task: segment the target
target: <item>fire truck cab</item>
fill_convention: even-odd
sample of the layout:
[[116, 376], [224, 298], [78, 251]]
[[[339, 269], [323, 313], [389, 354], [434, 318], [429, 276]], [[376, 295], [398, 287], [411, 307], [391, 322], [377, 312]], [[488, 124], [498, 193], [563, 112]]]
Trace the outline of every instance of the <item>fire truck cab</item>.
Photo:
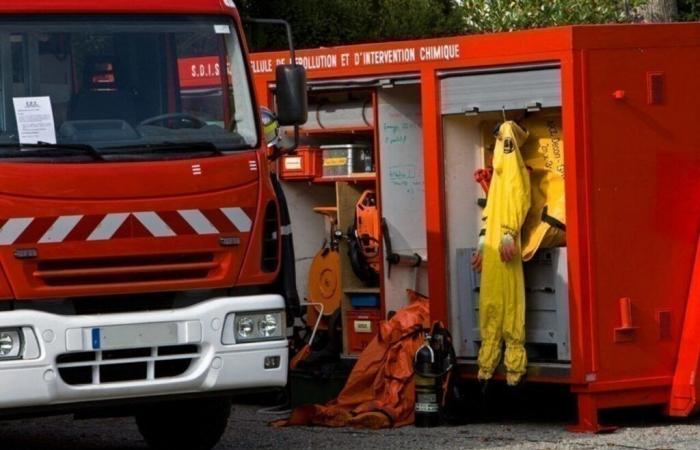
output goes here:
[[[0, 415], [12, 417], [59, 411], [95, 411], [134, 415], [145, 439], [154, 448], [208, 448], [214, 445], [227, 425], [230, 392], [285, 386], [287, 375], [285, 300], [272, 289], [281, 269], [279, 209], [272, 182], [238, 13], [232, 0], [142, 0], [138, 2], [61, 0], [7, 0], [0, 5]], [[288, 113], [300, 105], [282, 105]]]

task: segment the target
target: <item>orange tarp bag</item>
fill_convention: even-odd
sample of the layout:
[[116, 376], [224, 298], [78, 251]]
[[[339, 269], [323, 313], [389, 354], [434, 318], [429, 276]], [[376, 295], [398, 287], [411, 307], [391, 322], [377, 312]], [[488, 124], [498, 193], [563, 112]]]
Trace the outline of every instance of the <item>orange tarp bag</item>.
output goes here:
[[389, 320], [381, 323], [378, 334], [361, 354], [338, 398], [324, 405], [303, 405], [294, 410], [289, 419], [273, 422], [274, 426], [312, 425], [334, 427], [352, 426], [372, 429], [404, 426], [414, 423], [414, 409], [415, 395], [413, 375], [413, 360], [416, 352], [423, 342], [422, 331], [429, 328], [430, 323], [428, 299], [412, 291], [408, 291], [409, 305], [399, 311]]

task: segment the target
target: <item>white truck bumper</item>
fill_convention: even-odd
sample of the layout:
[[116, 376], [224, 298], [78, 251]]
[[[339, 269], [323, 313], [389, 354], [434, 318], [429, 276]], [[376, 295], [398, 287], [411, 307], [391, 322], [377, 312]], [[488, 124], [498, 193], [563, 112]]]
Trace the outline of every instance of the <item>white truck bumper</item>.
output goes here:
[[[187, 308], [147, 312], [94, 315], [68, 316], [28, 310], [18, 310], [0, 313], [0, 329], [19, 328], [24, 336], [23, 359], [0, 361], [0, 409], [156, 396], [285, 386], [287, 380], [288, 350], [286, 339], [227, 345], [221, 343], [225, 320], [231, 314], [260, 311], [280, 311], [284, 309], [283, 297], [275, 295], [215, 298]], [[106, 326], [114, 336], [110, 346], [98, 337]], [[273, 363], [265, 367], [266, 358]]]

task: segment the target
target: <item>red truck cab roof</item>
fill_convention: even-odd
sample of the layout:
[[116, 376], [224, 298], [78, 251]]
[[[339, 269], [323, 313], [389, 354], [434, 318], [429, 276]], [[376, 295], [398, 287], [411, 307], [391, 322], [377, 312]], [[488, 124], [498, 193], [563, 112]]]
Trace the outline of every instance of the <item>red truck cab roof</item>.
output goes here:
[[178, 14], [196, 13], [201, 14], [226, 12], [232, 9], [228, 4], [234, 4], [231, 0], [184, 0], [140, 0], [136, 2], [126, 2], [119, 0], [104, 0], [96, 1], [74, 0], [34, 0], [30, 2], [23, 0], [4, 0], [0, 5], [0, 14], [25, 13], [78, 13], [82, 14], [103, 13], [107, 14], [126, 13], [150, 13], [165, 14], [169, 13]]

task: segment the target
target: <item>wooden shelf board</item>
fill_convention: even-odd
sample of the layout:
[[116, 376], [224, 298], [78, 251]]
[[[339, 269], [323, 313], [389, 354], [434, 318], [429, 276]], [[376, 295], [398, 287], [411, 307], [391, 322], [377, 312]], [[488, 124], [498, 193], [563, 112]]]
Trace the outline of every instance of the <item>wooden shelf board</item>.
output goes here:
[[[374, 127], [370, 126], [366, 126], [362, 127], [343, 127], [329, 128], [307, 129], [303, 129], [303, 128], [299, 130], [301, 135], [338, 134], [348, 134], [369, 133], [374, 131]], [[294, 133], [288, 130], [287, 134], [292, 134]]]
[[377, 177], [375, 171], [370, 173], [361, 173], [344, 176], [322, 177], [317, 178], [312, 181], [318, 183], [324, 183], [347, 182], [372, 182], [376, 181]]

